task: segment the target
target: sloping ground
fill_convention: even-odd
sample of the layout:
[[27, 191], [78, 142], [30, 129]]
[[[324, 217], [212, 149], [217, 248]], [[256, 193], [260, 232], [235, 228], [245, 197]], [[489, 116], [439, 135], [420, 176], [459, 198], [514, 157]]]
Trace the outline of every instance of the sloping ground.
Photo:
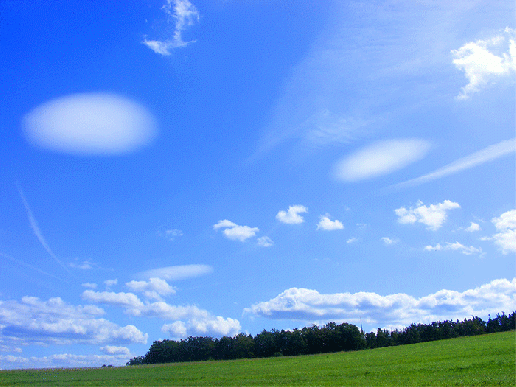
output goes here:
[[0, 371], [0, 386], [30, 385], [35, 386], [240, 386], [317, 386], [322, 385], [357, 386], [516, 386], [516, 368], [515, 364], [516, 338], [514, 330], [507, 332], [424, 343], [352, 352], [307, 356], [192, 363], [178, 363], [165, 365], [73, 370]]

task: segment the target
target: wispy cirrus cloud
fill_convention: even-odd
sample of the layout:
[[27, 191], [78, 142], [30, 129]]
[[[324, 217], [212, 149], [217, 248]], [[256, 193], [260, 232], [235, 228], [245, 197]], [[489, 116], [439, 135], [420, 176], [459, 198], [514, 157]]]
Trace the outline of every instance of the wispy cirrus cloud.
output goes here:
[[344, 181], [351, 182], [367, 179], [382, 175], [391, 173], [404, 167], [424, 157], [428, 152], [430, 148], [430, 143], [424, 140], [416, 139], [401, 139], [395, 140], [380, 141], [364, 148], [342, 159], [335, 164], [333, 168], [333, 174], [336, 179]]
[[434, 246], [429, 245], [424, 247], [426, 251], [435, 251], [452, 250], [459, 251], [465, 255], [483, 255], [482, 249], [481, 247], [467, 246], [464, 245], [459, 242], [452, 243], [448, 242], [442, 246], [439, 242]]
[[23, 129], [26, 137], [31, 144], [45, 149], [77, 155], [110, 155], [123, 154], [134, 151], [150, 143], [157, 136], [157, 127], [155, 119], [151, 113], [141, 105], [124, 97], [107, 93], [84, 93], [67, 96], [49, 101], [35, 108], [23, 118]]
[[[516, 74], [516, 30], [507, 28], [499, 34], [489, 39], [466, 43], [465, 45], [456, 50], [452, 50], [453, 59], [453, 63], [458, 69], [463, 71], [469, 83], [463, 87], [461, 93], [456, 97], [459, 99], [468, 99], [473, 94], [478, 92], [489, 85], [501, 80], [508, 80], [513, 82]], [[501, 56], [496, 54], [502, 50]]]
[[144, 39], [143, 44], [144, 44], [158, 54], [165, 56], [171, 55], [173, 49], [187, 46], [188, 44], [194, 41], [185, 42], [182, 37], [183, 33], [187, 26], [193, 25], [199, 21], [200, 14], [194, 5], [189, 0], [169, 0], [162, 6], [162, 10], [167, 14], [167, 23], [174, 23], [174, 30], [172, 36], [162, 40], [152, 40]]
[[516, 152], [516, 138], [508, 140], [505, 140], [501, 142], [487, 147], [468, 156], [459, 159], [431, 173], [394, 185], [389, 188], [397, 189], [412, 186], [428, 182], [469, 169], [487, 162], [492, 161]]
[[209, 265], [197, 264], [191, 264], [189, 265], [170, 266], [154, 269], [148, 270], [137, 274], [136, 277], [148, 280], [151, 278], [158, 278], [171, 281], [175, 281], [184, 280], [197, 277], [202, 276], [209, 274], [213, 272], [213, 268]]

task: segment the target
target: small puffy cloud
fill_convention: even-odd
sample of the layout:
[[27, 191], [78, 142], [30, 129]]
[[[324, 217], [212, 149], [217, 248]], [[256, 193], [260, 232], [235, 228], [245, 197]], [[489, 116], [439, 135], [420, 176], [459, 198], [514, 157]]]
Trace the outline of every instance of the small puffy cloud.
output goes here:
[[481, 230], [480, 225], [476, 223], [472, 222], [471, 221], [471, 225], [465, 229], [465, 231], [470, 232], [476, 232]]
[[85, 290], [82, 294], [82, 299], [93, 302], [98, 303], [128, 307], [139, 307], [143, 305], [142, 301], [133, 293], [129, 293], [119, 292], [120, 293], [105, 291], [101, 292], [90, 290]]
[[317, 230], [321, 229], [324, 230], [335, 230], [344, 229], [343, 223], [338, 220], [333, 221], [329, 219], [329, 214], [325, 214], [327, 215], [322, 215], [321, 214], [319, 223], [317, 225]]
[[416, 207], [408, 209], [402, 207], [395, 210], [395, 214], [399, 217], [398, 222], [402, 224], [413, 224], [417, 222], [425, 224], [429, 230], [437, 230], [442, 226], [447, 217], [447, 211], [458, 208], [460, 208], [460, 204], [447, 200], [443, 202], [426, 206], [420, 201], [418, 201]]
[[304, 220], [300, 214], [309, 212], [305, 206], [299, 205], [294, 205], [289, 207], [287, 211], [280, 210], [276, 216], [276, 218], [283, 223], [290, 224], [301, 224]]
[[183, 41], [182, 35], [187, 26], [193, 25], [199, 21], [199, 13], [194, 5], [189, 0], [167, 0], [167, 3], [163, 5], [162, 9], [167, 14], [167, 23], [174, 22], [175, 26], [173, 36], [161, 41], [144, 39], [143, 44], [144, 44], [158, 54], [165, 56], [171, 55], [171, 51], [176, 48], [184, 47], [190, 43], [192, 43]]
[[176, 238], [174, 237], [182, 236], [183, 234], [182, 230], [176, 229], [167, 229], [169, 230], [165, 230], [164, 234], [166, 238], [170, 240], [174, 240]]
[[364, 148], [351, 155], [344, 158], [336, 163], [333, 170], [333, 174], [336, 179], [351, 182], [371, 178], [382, 175], [391, 173], [404, 167], [424, 157], [428, 152], [430, 148], [430, 143], [424, 140], [418, 139], [403, 139], [395, 140], [381, 141]]
[[241, 226], [234, 223], [228, 220], [222, 220], [213, 226], [214, 229], [217, 230], [220, 228], [224, 228], [223, 232], [225, 236], [229, 239], [234, 240], [238, 240], [243, 242], [250, 238], [255, 236], [258, 231], [259, 233], [259, 228], [255, 227]]
[[23, 118], [23, 131], [30, 143], [39, 147], [75, 155], [99, 155], [122, 154], [134, 151], [149, 143], [155, 138], [157, 131], [156, 121], [149, 111], [137, 103], [126, 98], [117, 95], [104, 93], [87, 93], [72, 95], [49, 101], [35, 108]]
[[425, 246], [425, 250], [430, 251], [452, 250], [456, 250], [460, 251], [463, 255], [476, 255], [474, 254], [482, 255], [482, 249], [471, 246], [466, 246], [458, 242], [452, 243], [449, 242], [444, 245], [438, 244], [434, 246]]
[[143, 292], [146, 298], [152, 298], [160, 300], [162, 298], [159, 296], [165, 296], [177, 293], [174, 288], [171, 286], [164, 280], [156, 277], [152, 277], [147, 281], [137, 281], [133, 280], [125, 284], [130, 289], [136, 292]]
[[32, 356], [30, 358], [21, 356], [0, 356], [0, 364], [8, 369], [34, 368], [38, 369], [43, 368], [47, 369], [52, 368], [74, 368], [97, 367], [101, 364], [108, 364], [116, 366], [124, 366], [130, 354], [128, 355], [124, 353], [99, 355], [94, 354], [82, 355], [64, 353], [63, 353], [40, 357]]
[[81, 263], [77, 262], [71, 262], [70, 261], [69, 266], [76, 269], [84, 270], [88, 270], [93, 269], [96, 265], [90, 261], [88, 260], [86, 260]]
[[398, 241], [399, 240], [389, 238], [387, 237], [382, 237], [381, 239], [385, 245], [392, 245], [397, 243]]
[[358, 242], [358, 239], [355, 237], [351, 237], [353, 238], [349, 238], [346, 242], [348, 244], [350, 244]]
[[108, 289], [112, 287], [113, 286], [117, 285], [118, 281], [117, 279], [112, 279], [114, 280], [105, 280], [104, 283], [106, 287], [106, 289]]
[[347, 321], [351, 323], [359, 323], [362, 319], [373, 324], [382, 324], [386, 326], [406, 326], [416, 321], [424, 323], [447, 319], [462, 319], [469, 316], [485, 316], [505, 310], [514, 310], [514, 300], [516, 296], [516, 278], [511, 280], [505, 279], [495, 280], [479, 287], [461, 292], [443, 289], [424, 297], [417, 298], [407, 294], [393, 294], [384, 296], [369, 292], [322, 294], [315, 290], [303, 288], [289, 288], [271, 300], [257, 303], [244, 310], [247, 314], [274, 319], [290, 319], [308, 321], [333, 319]]
[[513, 253], [516, 252], [516, 208], [515, 210], [511, 210], [504, 213], [498, 218], [493, 218], [492, 221], [496, 228], [497, 232], [493, 237], [494, 241], [501, 249], [503, 254]]
[[270, 237], [266, 236], [258, 238], [257, 242], [259, 246], [266, 247], [270, 247], [274, 245], [274, 243]]
[[469, 83], [464, 87], [457, 98], [460, 99], [468, 99], [474, 93], [478, 92], [484, 87], [502, 80], [514, 82], [514, 76], [516, 73], [516, 30], [507, 27], [504, 31], [490, 39], [476, 41], [467, 43], [457, 50], [452, 50], [453, 59], [453, 63], [458, 69], [463, 71]]
[[107, 354], [112, 355], [121, 355], [129, 357], [131, 353], [130, 354], [130, 350], [126, 347], [122, 346], [112, 346], [106, 345], [108, 346], [100, 347], [100, 351]]
[[165, 280], [174, 281], [183, 280], [191, 278], [194, 278], [212, 273], [213, 269], [211, 266], [199, 264], [190, 264], [192, 265], [171, 266], [149, 270], [138, 274], [137, 277], [146, 279], [155, 278], [160, 278]]
[[205, 318], [196, 318], [188, 320], [186, 323], [182, 321], [177, 321], [170, 324], [166, 324], [162, 326], [162, 332], [169, 334], [173, 339], [181, 339], [190, 336], [212, 336], [216, 337], [225, 336], [233, 336], [237, 334], [241, 331], [241, 326], [239, 320], [228, 318], [224, 318], [220, 316], [208, 316]]

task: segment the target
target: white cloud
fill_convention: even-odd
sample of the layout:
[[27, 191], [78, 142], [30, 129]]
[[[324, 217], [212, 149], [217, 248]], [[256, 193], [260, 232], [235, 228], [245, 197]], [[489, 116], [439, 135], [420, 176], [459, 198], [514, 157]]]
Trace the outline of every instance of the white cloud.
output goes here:
[[398, 243], [398, 240], [389, 238], [387, 237], [382, 237], [381, 239], [384, 243], [386, 245], [390, 245]]
[[332, 221], [331, 221], [328, 214], [324, 215], [322, 215], [321, 214], [319, 223], [317, 225], [317, 229], [328, 230], [333, 230], [344, 229], [343, 223], [338, 220]]
[[84, 93], [64, 97], [47, 102], [34, 109], [23, 118], [23, 130], [29, 142], [36, 146], [65, 153], [79, 155], [95, 155], [122, 154], [134, 151], [151, 142], [157, 134], [156, 122], [153, 116], [142, 106], [133, 101], [117, 95], [104, 93]]
[[155, 278], [160, 278], [166, 280], [174, 281], [183, 280], [191, 278], [194, 278], [212, 273], [213, 269], [211, 266], [199, 264], [190, 264], [192, 265], [171, 266], [149, 270], [141, 273], [137, 274], [137, 277], [146, 279]]
[[178, 236], [182, 236], [183, 234], [182, 230], [176, 229], [167, 229], [169, 230], [165, 230], [164, 234], [166, 238], [172, 241], [173, 240]]
[[355, 237], [351, 237], [353, 238], [349, 238], [346, 242], [348, 244], [350, 244], [358, 242], [358, 239]]
[[246, 226], [240, 226], [228, 220], [222, 220], [217, 223], [212, 227], [216, 230], [220, 228], [224, 228], [223, 232], [225, 236], [229, 239], [234, 240], [238, 240], [243, 242], [250, 238], [255, 236], [258, 231], [259, 233], [259, 228], [255, 227], [253, 228]]
[[237, 334], [241, 331], [241, 326], [239, 321], [235, 319], [227, 318], [226, 319], [220, 316], [209, 316], [206, 318], [201, 319], [197, 318], [188, 320], [186, 323], [182, 321], [177, 321], [171, 324], [164, 324], [161, 331], [167, 333], [174, 339], [181, 339], [190, 336], [212, 336], [216, 337], [225, 336], [233, 336]]
[[394, 172], [424, 157], [430, 149], [430, 145], [427, 141], [418, 139], [403, 139], [401, 140], [391, 140], [378, 142], [362, 149], [353, 154], [342, 159], [335, 164], [333, 171], [333, 175], [339, 180], [347, 181], [351, 182], [370, 178]]
[[117, 285], [118, 281], [117, 279], [112, 279], [114, 280], [105, 280], [104, 283], [106, 287], [106, 289], [108, 289], [112, 287], [113, 286]]
[[177, 293], [173, 287], [171, 286], [164, 280], [156, 277], [152, 277], [147, 281], [137, 281], [133, 280], [125, 284], [130, 289], [137, 292], [143, 292], [146, 298], [151, 298], [161, 300], [161, 296], [165, 296]]
[[[458, 69], [464, 71], [465, 75], [469, 82], [462, 90], [457, 99], [468, 99], [474, 93], [478, 92], [483, 88], [500, 80], [508, 80], [513, 83], [516, 70], [516, 31], [510, 28], [506, 28], [501, 34], [490, 39], [467, 43], [457, 50], [452, 50], [453, 62]], [[501, 55], [496, 54], [501, 51]]]
[[122, 353], [111, 355], [81, 355], [64, 353], [38, 357], [34, 356], [29, 357], [17, 356], [0, 356], [0, 363], [7, 369], [34, 368], [73, 368], [96, 367], [106, 364], [117, 366], [123, 366], [131, 355], [123, 354]]
[[287, 212], [282, 210], [277, 213], [276, 218], [283, 223], [290, 224], [299, 224], [304, 221], [303, 217], [299, 214], [308, 212], [307, 208], [301, 205], [293, 205], [288, 208]]
[[465, 255], [473, 255], [477, 254], [479, 255], [483, 255], [481, 247], [477, 248], [472, 246], [465, 246], [458, 242], [452, 243], [447, 242], [445, 245], [438, 244], [434, 246], [425, 246], [425, 250], [430, 251], [453, 250], [457, 250], [461, 251]]
[[358, 323], [363, 319], [373, 324], [396, 325], [408, 325], [415, 322], [427, 323], [447, 319], [462, 319], [473, 315], [484, 316], [506, 310], [513, 311], [516, 307], [516, 277], [512, 281], [505, 279], [495, 280], [479, 287], [461, 292], [444, 289], [424, 297], [418, 298], [405, 294], [393, 294], [385, 296], [368, 292], [327, 294], [321, 294], [315, 290], [300, 288], [287, 289], [276, 297], [268, 301], [258, 303], [245, 309], [245, 313], [273, 319], [292, 319], [310, 321], [325, 319], [343, 320], [352, 323]]
[[184, 47], [194, 41], [188, 42], [183, 41], [182, 35], [187, 26], [193, 25], [199, 21], [199, 13], [194, 5], [189, 0], [167, 0], [167, 2], [162, 8], [167, 15], [168, 23], [172, 21], [175, 23], [175, 29], [172, 37], [161, 41], [144, 39], [143, 44], [146, 45], [156, 53], [165, 56], [171, 55], [171, 51], [176, 48]]
[[70, 305], [58, 297], [43, 301], [35, 297], [23, 297], [21, 301], [0, 301], [0, 326], [2, 337], [14, 339], [28, 344], [66, 344], [87, 343], [91, 344], [110, 343], [146, 343], [148, 336], [140, 331], [133, 325], [122, 327], [105, 319], [98, 317], [104, 314], [104, 310], [93, 305], [79, 306]]
[[91, 290], [85, 290], [82, 294], [82, 298], [88, 301], [98, 303], [102, 303], [112, 305], [123, 306], [129, 308], [136, 308], [144, 306], [142, 302], [134, 293], [114, 292], [104, 291], [100, 292]]
[[480, 225], [476, 223], [472, 222], [471, 221], [471, 225], [465, 229], [465, 231], [470, 232], [476, 232], [481, 230]]
[[259, 246], [265, 247], [269, 247], [274, 245], [274, 243], [271, 238], [267, 237], [269, 236], [265, 236], [263, 237], [259, 237], [257, 241]]
[[516, 210], [511, 210], [504, 213], [498, 218], [493, 218], [492, 221], [496, 228], [498, 232], [493, 237], [494, 241], [501, 249], [503, 254], [513, 253], [516, 252]]
[[101, 346], [100, 351], [110, 355], [121, 355], [129, 357], [131, 353], [130, 352], [129, 348], [121, 346], [111, 346], [107, 345], [107, 346], [102, 347]]
[[391, 188], [401, 188], [424, 183], [450, 175], [502, 157], [510, 154], [516, 152], [516, 139], [509, 139], [496, 144], [491, 145], [486, 148], [465, 157], [459, 159], [431, 173], [392, 186]]
[[446, 200], [442, 203], [436, 204], [431, 204], [430, 206], [426, 206], [420, 201], [417, 202], [416, 208], [411, 208], [407, 210], [404, 206], [395, 210], [395, 214], [399, 217], [398, 222], [404, 224], [413, 224], [417, 222], [427, 225], [430, 230], [436, 230], [442, 226], [447, 217], [447, 211], [458, 208], [460, 208], [460, 204]]
[[92, 289], [96, 289], [98, 285], [95, 283], [82, 283], [81, 286]]

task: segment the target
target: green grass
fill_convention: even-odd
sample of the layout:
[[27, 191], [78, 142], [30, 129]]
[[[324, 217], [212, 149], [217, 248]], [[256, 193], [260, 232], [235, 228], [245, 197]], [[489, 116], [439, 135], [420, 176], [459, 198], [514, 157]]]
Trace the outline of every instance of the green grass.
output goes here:
[[179, 363], [163, 365], [86, 369], [73, 369], [0, 371], [0, 386], [18, 386], [22, 385], [41, 386], [247, 386], [319, 386], [328, 385], [351, 386], [515, 386], [516, 337], [514, 331], [394, 347], [343, 353], [293, 357], [281, 357], [265, 359], [246, 359], [231, 361], [214, 361], [191, 363]]

